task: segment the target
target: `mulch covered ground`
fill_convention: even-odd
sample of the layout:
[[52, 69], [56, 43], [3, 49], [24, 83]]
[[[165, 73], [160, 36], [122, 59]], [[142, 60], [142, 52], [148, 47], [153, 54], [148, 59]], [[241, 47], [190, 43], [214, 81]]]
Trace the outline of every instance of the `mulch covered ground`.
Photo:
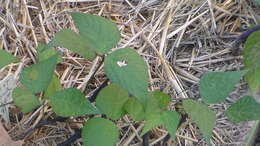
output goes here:
[[[149, 67], [150, 83], [150, 90], [160, 90], [172, 96], [172, 103], [169, 108], [174, 109], [176, 100], [186, 98], [199, 99], [198, 83], [202, 74], [212, 71], [230, 71], [239, 70], [244, 66], [238, 48], [232, 49], [234, 40], [243, 32], [255, 24], [260, 24], [260, 7], [255, 4], [253, 0], [180, 0], [61, 0], [0, 0], [0, 47], [20, 58], [21, 62], [10, 65], [0, 71], [0, 78], [2, 79], [11, 74], [17, 79], [21, 69], [37, 61], [37, 52], [36, 48], [39, 43], [48, 43], [56, 32], [64, 28], [76, 29], [68, 12], [83, 12], [102, 16], [116, 23], [121, 33], [121, 39], [116, 48], [129, 47], [136, 49], [145, 59]], [[10, 135], [15, 139], [23, 139], [26, 145], [56, 145], [62, 142], [75, 133], [75, 129], [79, 129], [87, 118], [73, 118], [64, 122], [55, 122], [30, 130], [36, 125], [41, 122], [52, 119], [56, 117], [49, 106], [41, 106], [33, 112], [23, 115], [15, 105], [10, 104], [8, 114], [10, 120], [4, 122]], [[92, 62], [86, 60], [64, 48], [54, 48], [63, 53], [63, 61], [57, 66], [56, 73], [59, 77], [64, 88], [75, 87], [86, 85], [84, 91], [88, 97], [107, 79], [98, 58]], [[252, 124], [248, 122], [236, 124], [229, 121], [223, 113], [226, 108], [247, 92], [247, 86], [242, 80], [224, 103], [210, 105], [217, 114], [216, 125], [213, 132], [212, 143], [216, 145], [242, 145]], [[168, 141], [168, 145], [185, 146], [206, 145], [197, 127], [188, 119], [177, 129], [177, 142]], [[131, 145], [135, 146], [142, 145], [140, 134], [143, 124], [134, 122], [126, 116], [117, 122], [117, 126], [121, 129], [121, 136], [118, 145], [123, 146]], [[149, 139], [150, 145], [161, 145], [167, 131], [161, 127], [152, 129]], [[82, 145], [82, 140], [78, 139], [73, 145]], [[85, 77], [94, 74], [86, 83]], [[101, 66], [96, 72], [92, 71]]]

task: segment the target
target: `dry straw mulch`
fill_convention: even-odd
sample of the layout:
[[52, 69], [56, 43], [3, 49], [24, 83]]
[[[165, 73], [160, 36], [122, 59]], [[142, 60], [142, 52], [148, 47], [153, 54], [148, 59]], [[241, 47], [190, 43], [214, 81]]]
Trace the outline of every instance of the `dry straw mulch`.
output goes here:
[[[176, 100], [186, 98], [199, 99], [198, 82], [202, 74], [212, 71], [226, 71], [239, 70], [244, 66], [241, 62], [241, 56], [232, 54], [231, 46], [237, 36], [254, 24], [260, 24], [260, 7], [255, 5], [254, 1], [238, 0], [134, 0], [77, 0], [66, 0], [62, 1], [54, 0], [0, 0], [0, 47], [20, 58], [22, 63], [11, 64], [0, 72], [1, 78], [12, 72], [19, 73], [21, 69], [37, 61], [37, 52], [36, 48], [39, 43], [48, 43], [55, 33], [64, 28], [76, 29], [68, 12], [81, 12], [104, 16], [117, 24], [121, 32], [121, 41], [115, 48], [130, 47], [136, 49], [145, 59], [149, 66], [150, 84], [150, 90], [156, 90], [160, 89], [172, 96], [172, 103], [169, 108], [174, 109]], [[64, 88], [73, 87], [79, 88], [89, 96], [99, 87], [106, 78], [102, 66], [100, 58], [96, 58], [93, 62], [87, 61], [64, 48], [57, 48], [63, 55], [63, 62], [58, 65], [56, 73], [59, 77]], [[216, 145], [241, 145], [250, 126], [248, 123], [235, 124], [228, 121], [223, 112], [227, 107], [247, 91], [246, 84], [242, 81], [223, 104], [210, 105], [217, 114], [217, 121], [213, 133], [212, 143]], [[25, 145], [55, 145], [65, 140], [74, 133], [74, 129], [80, 128], [85, 119], [72, 119], [65, 123], [51, 124], [37, 129], [25, 136]], [[33, 112], [23, 115], [18, 112], [15, 106], [11, 104], [10, 113], [11, 125], [8, 129], [13, 138], [18, 138], [23, 133], [41, 121], [55, 117], [49, 106], [42, 106]], [[116, 123], [121, 129], [121, 137], [118, 145], [131, 145], [135, 146], [143, 144], [140, 135], [143, 124], [133, 122], [127, 116]], [[182, 124], [177, 133], [177, 143], [168, 142], [168, 145], [190, 146], [197, 145], [206, 145], [200, 134], [198, 128], [189, 120]], [[160, 145], [167, 132], [162, 128], [153, 128], [149, 141], [151, 145]], [[82, 145], [80, 139], [73, 145]]]

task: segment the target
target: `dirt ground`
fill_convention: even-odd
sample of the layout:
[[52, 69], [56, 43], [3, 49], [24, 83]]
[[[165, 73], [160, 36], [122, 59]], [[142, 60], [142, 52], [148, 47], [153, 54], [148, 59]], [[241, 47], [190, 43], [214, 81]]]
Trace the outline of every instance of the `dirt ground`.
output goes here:
[[[169, 108], [174, 109], [176, 101], [183, 98], [191, 98], [199, 100], [198, 83], [202, 74], [212, 71], [231, 71], [243, 69], [242, 58], [238, 48], [232, 50], [232, 45], [237, 37], [243, 32], [253, 25], [260, 24], [260, 7], [255, 4], [253, 0], [153, 0], [35, 0], [0, 0], [0, 47], [20, 58], [21, 62], [10, 65], [0, 71], [0, 80], [13, 73], [17, 79], [22, 68], [37, 62], [37, 52], [36, 48], [39, 43], [48, 43], [56, 32], [64, 28], [76, 29], [68, 12], [83, 12], [102, 16], [116, 23], [121, 33], [121, 39], [116, 48], [130, 47], [136, 49], [145, 59], [149, 67], [150, 83], [150, 90], [156, 90], [161, 89], [173, 97]], [[75, 129], [81, 128], [85, 118], [75, 118], [65, 122], [56, 122], [32, 129], [30, 129], [39, 123], [56, 117], [49, 106], [41, 106], [33, 112], [23, 115], [15, 105], [9, 104], [7, 115], [10, 123], [6, 124], [7, 130], [13, 139], [23, 139], [26, 146], [43, 146], [56, 145], [62, 142], [75, 133]], [[224, 103], [208, 105], [217, 113], [216, 125], [213, 132], [212, 143], [218, 146], [233, 146], [242, 145], [252, 124], [248, 122], [236, 124], [229, 121], [223, 113], [226, 108], [247, 92], [247, 85], [242, 80]], [[56, 73], [59, 77], [64, 88], [77, 87], [81, 85], [85, 77], [100, 63], [98, 59], [92, 63], [76, 55], [64, 48], [54, 48], [63, 53], [63, 61], [57, 66]], [[117, 126], [121, 128], [119, 146], [137, 146], [142, 145], [142, 139], [139, 135], [143, 125], [139, 123], [135, 123], [126, 116], [117, 122]], [[188, 119], [177, 131], [177, 140], [174, 144], [170, 139], [167, 145], [186, 146], [202, 146], [206, 145], [197, 127]], [[84, 92], [89, 96], [105, 81], [106, 77], [101, 67], [89, 81]], [[161, 145], [167, 131], [161, 127], [152, 129], [149, 139], [150, 145]], [[82, 146], [82, 140], [78, 139], [73, 145]], [[166, 63], [167, 69], [162, 68], [162, 62]], [[154, 49], [158, 50], [162, 58], [155, 53]]]

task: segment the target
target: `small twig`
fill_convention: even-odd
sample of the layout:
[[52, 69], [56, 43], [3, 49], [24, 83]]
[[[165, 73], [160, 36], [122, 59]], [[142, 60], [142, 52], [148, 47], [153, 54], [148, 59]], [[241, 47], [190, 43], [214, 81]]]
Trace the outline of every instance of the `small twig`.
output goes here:
[[13, 103], [13, 101], [6, 103], [0, 105], [0, 108], [8, 105]]
[[[153, 45], [144, 34], [142, 34], [142, 38], [148, 43], [155, 52], [159, 58], [169, 79], [173, 87], [177, 92], [178, 93], [179, 93], [184, 90], [184, 89], [181, 83], [180, 84], [180, 80], [177, 77], [176, 73], [175, 72], [166, 62], [164, 58], [160, 55], [158, 51], [154, 45], [154, 43]], [[183, 98], [188, 98], [186, 93], [185, 92], [179, 95], [182, 97]]]
[[67, 120], [69, 118], [65, 117], [56, 117], [56, 118], [46, 121], [38, 123], [36, 126], [30, 128], [25, 132], [19, 136], [18, 135], [19, 139], [23, 139], [29, 135], [36, 129], [46, 125], [48, 125], [55, 122], [63, 122]]
[[149, 142], [150, 132], [147, 132], [144, 136], [143, 134], [142, 140], [143, 138], [143, 146], [149, 146]]
[[191, 24], [198, 19], [204, 15], [208, 13], [209, 10], [207, 10], [205, 11], [199, 15], [192, 19], [188, 22], [187, 22], [181, 26], [176, 30], [167, 35], [168, 40], [170, 38], [171, 38], [185, 28]]
[[241, 34], [234, 42], [232, 46], [232, 53], [235, 55], [239, 54], [239, 50], [240, 50], [239, 48], [240, 44], [241, 44], [246, 41], [247, 38], [254, 32], [260, 30], [260, 25], [258, 25], [256, 26], [251, 28]]
[[56, 122], [63, 122], [67, 120], [69, 118], [65, 117], [56, 117], [56, 118], [43, 122], [40, 123], [35, 126], [34, 128], [38, 128], [42, 126], [50, 124]]
[[160, 142], [169, 134], [167, 133], [162, 136], [158, 138], [152, 142], [151, 141], [150, 146], [155, 146], [162, 143]]
[[[77, 3], [84, 2], [97, 2], [97, 0], [61, 0], [57, 3], [61, 3], [70, 2], [72, 3], [77, 2]], [[119, 2], [123, 2], [123, 0], [113, 0], [111, 1]], [[106, 0], [101, 0], [104, 1]]]
[[94, 102], [98, 94], [102, 89], [108, 85], [108, 83], [109, 79], [107, 79], [100, 85], [102, 86], [98, 87], [98, 89], [94, 91], [93, 95], [87, 99], [91, 102]]
[[81, 130], [77, 130], [74, 135], [73, 135], [70, 137], [65, 141], [57, 145], [58, 146], [69, 146], [74, 142], [81, 137]]
[[193, 138], [181, 135], [176, 134], [176, 136], [184, 139], [192, 142], [198, 143], [198, 140]]
[[126, 141], [119, 145], [126, 146], [130, 145], [130, 142], [135, 138], [133, 137], [137, 136], [138, 132], [141, 131], [141, 130], [144, 126], [144, 122], [143, 124], [142, 122], [136, 130], [136, 132], [134, 132], [130, 135]]
[[77, 88], [81, 90], [82, 91], [84, 91], [86, 87], [86, 85], [87, 85], [89, 81], [100, 67], [104, 60], [103, 57], [101, 62], [102, 63], [98, 64], [100, 58], [98, 55], [93, 62], [93, 63], [88, 75], [86, 76], [85, 77], [83, 81]]
[[168, 142], [170, 138], [170, 134], [169, 133], [164, 137], [162, 146], [167, 146], [167, 142]]

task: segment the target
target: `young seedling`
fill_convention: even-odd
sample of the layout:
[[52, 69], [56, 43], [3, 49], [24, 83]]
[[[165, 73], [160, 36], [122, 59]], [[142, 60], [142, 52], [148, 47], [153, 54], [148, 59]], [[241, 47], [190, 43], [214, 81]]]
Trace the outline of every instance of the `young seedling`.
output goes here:
[[[183, 111], [166, 110], [170, 100], [170, 96], [159, 91], [148, 91], [148, 67], [144, 60], [134, 49], [128, 48], [121, 48], [111, 52], [111, 50], [118, 42], [120, 38], [120, 34], [115, 24], [108, 20], [102, 17], [88, 14], [78, 13], [70, 13], [79, 32], [79, 34], [69, 29], [64, 29], [58, 32], [48, 44], [38, 46], [38, 62], [22, 71], [20, 79], [21, 85], [13, 91], [13, 95], [14, 103], [20, 107], [24, 113], [30, 112], [46, 100], [47, 100], [55, 113], [61, 117], [79, 117], [91, 115], [105, 115], [100, 118], [95, 116], [85, 122], [82, 132], [84, 146], [115, 146], [119, 139], [119, 130], [114, 122], [124, 116], [129, 115], [133, 120], [140, 121], [144, 121], [145, 126], [140, 134], [144, 135], [153, 128], [157, 126], [164, 126], [168, 131], [173, 140], [175, 140], [175, 133], [178, 127]], [[259, 93], [260, 78], [257, 76], [260, 72], [258, 57], [260, 47], [259, 42], [260, 34], [258, 31], [250, 35], [245, 46], [244, 54], [245, 71], [223, 72], [218, 72], [208, 73], [203, 76], [200, 82], [200, 91], [202, 99], [205, 103], [212, 104], [224, 101], [235, 85], [244, 75], [254, 96]], [[54, 47], [62, 47], [70, 50], [86, 59], [91, 61], [98, 55], [104, 57], [104, 69], [108, 78], [89, 100], [85, 99], [85, 95], [79, 90], [75, 88], [71, 88], [63, 89], [58, 78], [54, 73], [55, 67], [61, 60], [60, 53], [52, 49]], [[183, 101], [179, 104], [184, 111], [198, 126], [208, 145], [212, 145], [210, 141], [216, 118], [215, 114], [207, 105], [197, 101], [188, 99]], [[229, 118], [235, 122], [260, 119], [259, 110], [260, 105], [252, 97], [244, 97], [228, 109], [226, 113]], [[2, 50], [0, 50], [0, 68], [12, 62], [17, 62], [18, 60]], [[38, 93], [43, 93], [43, 98], [37, 98]], [[77, 132], [76, 137], [81, 136]], [[95, 104], [90, 103], [96, 101]], [[256, 107], [250, 109], [249, 107]]]

